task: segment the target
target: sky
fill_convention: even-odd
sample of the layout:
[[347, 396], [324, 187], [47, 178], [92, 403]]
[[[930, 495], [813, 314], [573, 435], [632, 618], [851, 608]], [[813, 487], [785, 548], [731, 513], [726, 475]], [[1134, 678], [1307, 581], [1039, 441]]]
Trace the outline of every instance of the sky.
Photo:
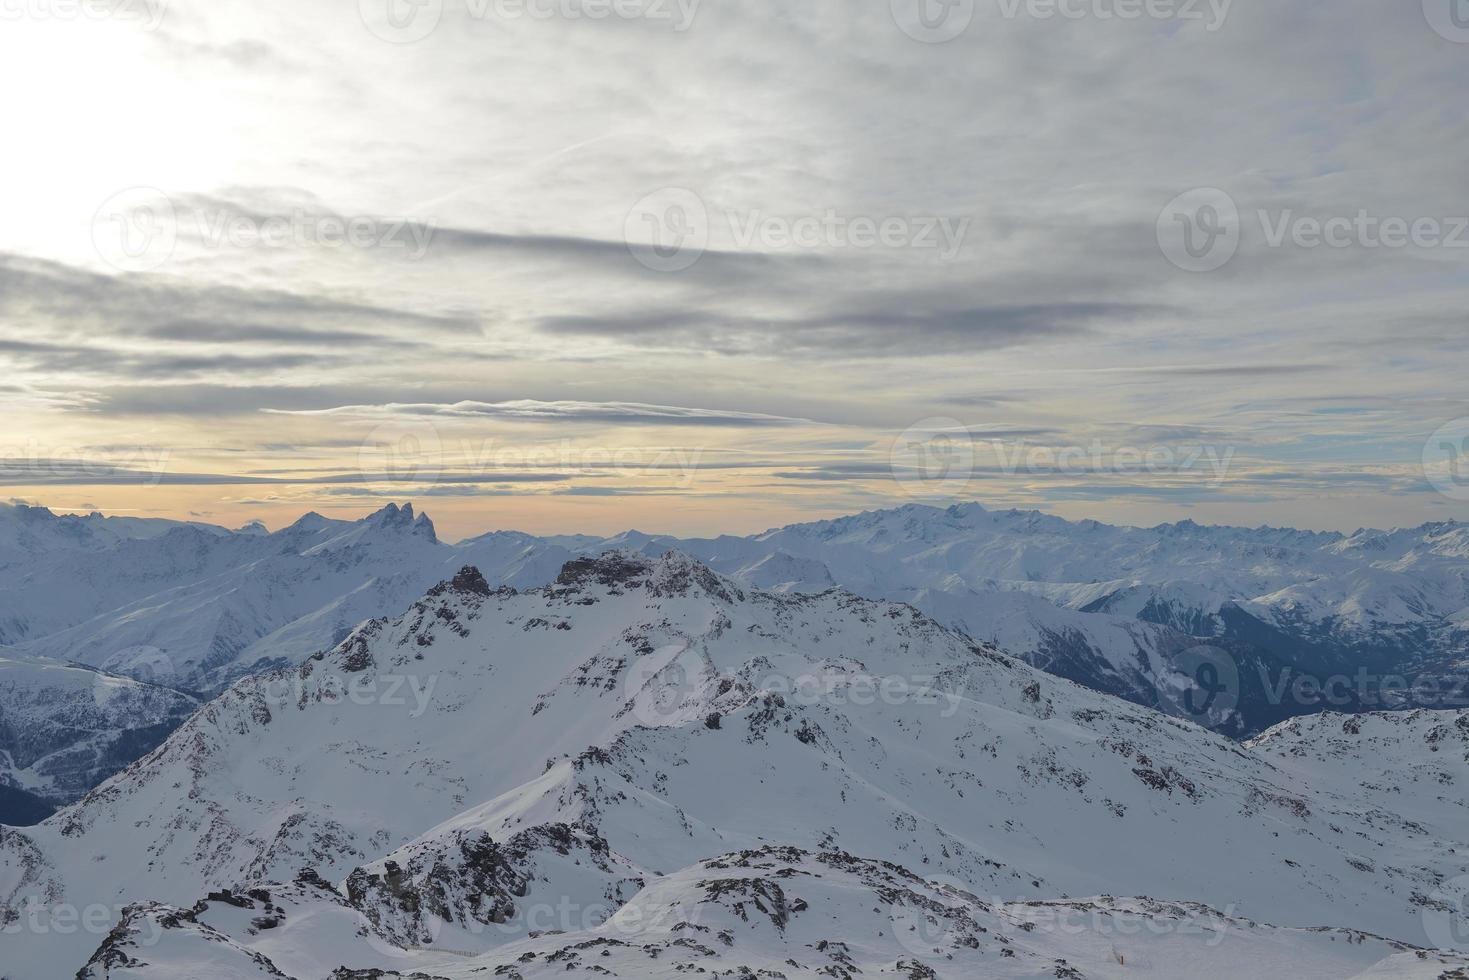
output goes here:
[[345, 517], [413, 499], [449, 538], [484, 531], [733, 533], [906, 503], [965, 500], [1138, 525], [1177, 520], [1344, 529], [1469, 518], [1469, 99], [1469, 0], [740, 0], [262, 0], [246, 5], [177, 0], [0, 0], [0, 82], [7, 93], [0, 270], [0, 498], [80, 510], [281, 526], [308, 509]]

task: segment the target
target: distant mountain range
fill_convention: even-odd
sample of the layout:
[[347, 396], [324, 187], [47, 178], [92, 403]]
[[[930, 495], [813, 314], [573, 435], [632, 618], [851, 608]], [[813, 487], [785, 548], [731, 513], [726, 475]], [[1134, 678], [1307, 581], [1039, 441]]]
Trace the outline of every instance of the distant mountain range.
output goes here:
[[[1469, 707], [1469, 525], [1442, 522], [1413, 529], [1346, 534], [1174, 524], [1131, 529], [969, 504], [944, 509], [918, 505], [777, 529], [753, 536], [683, 539], [631, 531], [609, 538], [494, 532], [453, 544], [440, 541], [429, 517], [393, 504], [360, 521], [338, 521], [312, 513], [274, 533], [255, 523], [235, 531], [199, 523], [56, 514], [39, 507], [0, 506], [0, 659], [50, 670], [25, 676], [25, 686], [46, 691], [69, 664], [93, 669], [88, 678], [119, 675], [171, 694], [126, 700], [126, 718], [38, 727], [2, 699], [24, 697], [17, 670], [0, 674], [0, 784], [58, 803], [68, 802], [176, 725], [193, 705], [247, 675], [297, 663], [340, 642], [361, 622], [401, 608], [464, 565], [474, 565], [492, 586], [533, 587], [550, 583], [567, 562], [620, 549], [655, 557], [677, 550], [743, 586], [790, 594], [844, 590], [868, 598], [908, 603], [944, 625], [1085, 686], [1189, 718], [1241, 739], [1290, 717], [1322, 711]], [[59, 754], [88, 739], [91, 763]]]

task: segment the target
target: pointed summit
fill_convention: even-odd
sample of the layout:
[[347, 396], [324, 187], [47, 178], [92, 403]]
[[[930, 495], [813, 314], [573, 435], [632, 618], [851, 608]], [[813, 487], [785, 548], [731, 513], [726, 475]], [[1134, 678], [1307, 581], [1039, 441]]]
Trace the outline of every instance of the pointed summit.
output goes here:
[[413, 529], [414, 533], [431, 541], [437, 542], [436, 530], [433, 523], [427, 514], [421, 512], [413, 524]]
[[371, 527], [380, 529], [409, 531], [432, 542], [438, 541], [433, 523], [426, 513], [415, 514], [413, 504], [409, 502], [400, 506], [392, 502], [364, 519], [363, 523]]
[[385, 527], [410, 523], [413, 517], [412, 503], [405, 504], [402, 509], [395, 503], [388, 503], [387, 505], [365, 518], [365, 522], [374, 526]]

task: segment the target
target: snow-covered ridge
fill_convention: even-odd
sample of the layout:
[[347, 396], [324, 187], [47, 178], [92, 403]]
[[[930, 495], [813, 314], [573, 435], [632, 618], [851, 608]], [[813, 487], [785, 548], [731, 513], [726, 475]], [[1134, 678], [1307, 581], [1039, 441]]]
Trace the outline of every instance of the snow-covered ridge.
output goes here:
[[[1469, 648], [1469, 527], [1453, 523], [1342, 535], [1269, 528], [1204, 527], [1187, 521], [1143, 530], [965, 504], [949, 508], [914, 506], [783, 528], [747, 537], [680, 539], [630, 532], [612, 537], [540, 537], [502, 530], [453, 544], [440, 541], [430, 519], [409, 505], [392, 505], [352, 523], [310, 514], [275, 532], [123, 518], [57, 516], [41, 508], [0, 507], [0, 644], [0, 654], [12, 660], [72, 662], [188, 692], [216, 693], [241, 676], [299, 662], [339, 641], [361, 622], [399, 609], [463, 565], [477, 566], [491, 586], [534, 587], [552, 582], [568, 561], [613, 550], [687, 553], [740, 587], [795, 595], [843, 588], [866, 597], [907, 602], [942, 623], [1076, 682], [1153, 707], [1187, 651], [1207, 643], [1232, 660], [1241, 679], [1235, 711], [1221, 724], [1231, 736], [1248, 736], [1294, 714], [1316, 712], [1322, 706], [1265, 696], [1302, 674], [1324, 680], [1370, 664], [1374, 676], [1464, 674]], [[1357, 700], [1340, 708], [1422, 705], [1411, 698], [1372, 702], [1372, 691], [1353, 692]]]
[[[1449, 974], [1465, 962], [1424, 948], [1455, 944], [1436, 911], [1462, 899], [1464, 756], [1400, 738], [1413, 779], [1385, 773], [1369, 787], [1353, 775], [1379, 747], [1367, 741], [1330, 766], [1275, 751], [1280, 733], [1248, 746], [1056, 678], [942, 626], [909, 606], [845, 593], [785, 594], [751, 589], [686, 555], [621, 552], [566, 561], [550, 584], [524, 589], [498, 586], [478, 568], [453, 571], [396, 616], [375, 618], [301, 665], [243, 679], [197, 713], [154, 752], [38, 828], [0, 834], [0, 901], [24, 922], [29, 909], [104, 906], [122, 920], [87, 967], [95, 977], [194, 975], [327, 977], [340, 968], [445, 977], [717, 974], [809, 976], [1124, 976], [1146, 963], [1171, 976], [1237, 976], [1242, 963], [1331, 977]], [[82, 967], [88, 953], [51, 932], [31, 928], [6, 953], [15, 980], [62, 975]], [[1078, 913], [1089, 924], [1078, 932], [1053, 926], [1057, 915]], [[1457, 715], [1413, 723], [1457, 731]], [[1181, 924], [1122, 932], [1119, 921]]]

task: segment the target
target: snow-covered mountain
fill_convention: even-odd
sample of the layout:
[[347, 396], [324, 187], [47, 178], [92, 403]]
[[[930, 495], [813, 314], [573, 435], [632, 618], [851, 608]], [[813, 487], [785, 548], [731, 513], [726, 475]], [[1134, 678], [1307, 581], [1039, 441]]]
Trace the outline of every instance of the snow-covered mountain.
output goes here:
[[221, 536], [191, 528], [178, 528], [146, 541], [128, 542], [102, 555], [89, 555], [85, 572], [67, 558], [35, 569], [14, 591], [20, 601], [32, 594], [55, 596], [81, 592], [106, 609], [70, 626], [10, 647], [12, 657], [68, 660], [185, 689], [213, 690], [243, 673], [299, 660], [337, 641], [362, 620], [408, 602], [434, 580], [449, 549], [440, 545], [428, 518], [393, 505], [359, 522], [339, 522], [309, 514], [276, 534], [240, 533]]
[[[750, 537], [685, 541], [654, 537], [635, 543], [650, 552], [677, 546], [740, 581], [754, 581], [769, 560], [809, 570], [807, 580], [784, 583], [787, 590], [818, 590], [834, 583], [861, 594], [912, 603], [946, 624], [995, 642], [1031, 662], [1088, 685], [1151, 706], [1177, 654], [1208, 643], [1212, 657], [1229, 660], [1239, 710], [1224, 728], [1234, 735], [1250, 734], [1292, 715], [1317, 712], [1326, 704], [1293, 697], [1293, 682], [1303, 675], [1323, 684], [1344, 676], [1334, 708], [1469, 707], [1469, 689], [1451, 684], [1469, 664], [1469, 524], [1440, 523], [1390, 532], [1364, 530], [1348, 535], [1267, 528], [1207, 527], [1188, 522], [1144, 529], [1066, 520], [1033, 512], [994, 512], [967, 503], [944, 509], [918, 505], [778, 529]], [[1415, 682], [1425, 678], [1450, 681], [1421, 698]], [[1383, 680], [1405, 681], [1404, 690], [1381, 691]]]
[[392, 504], [356, 522], [330, 520], [312, 512], [276, 533], [262, 533], [257, 525], [235, 532], [178, 526], [146, 539], [128, 539], [100, 552], [60, 553], [17, 569], [0, 602], [15, 605], [15, 618], [29, 616], [26, 632], [35, 634], [37, 622], [72, 620], [66, 626], [4, 648], [9, 657], [75, 662], [188, 690], [217, 691], [244, 674], [299, 661], [337, 642], [362, 621], [401, 607], [468, 560], [485, 567], [498, 583], [545, 584], [573, 552], [525, 535], [498, 533], [451, 546], [438, 540], [431, 520], [408, 505]]
[[[757, 536], [683, 540], [631, 532], [612, 537], [540, 537], [503, 530], [451, 545], [438, 539], [431, 521], [408, 505], [390, 505], [360, 521], [336, 521], [312, 513], [273, 534], [256, 524], [237, 530], [163, 521], [59, 516], [43, 509], [0, 506], [0, 637], [14, 641], [0, 649], [8, 659], [77, 663], [188, 692], [216, 693], [243, 675], [295, 663], [337, 643], [361, 621], [398, 609], [461, 566], [474, 564], [494, 586], [532, 587], [550, 582], [568, 560], [620, 548], [655, 556], [673, 548], [692, 555], [742, 585], [781, 593], [816, 593], [839, 587], [867, 597], [909, 603], [942, 623], [1078, 683], [1143, 704], [1178, 711], [1168, 692], [1176, 674], [1204, 663], [1226, 677], [1228, 710], [1195, 718], [1239, 738], [1295, 715], [1323, 710], [1469, 706], [1469, 685], [1444, 685], [1425, 698], [1415, 682], [1421, 677], [1462, 676], [1469, 665], [1469, 525], [1435, 524], [1409, 531], [1338, 534], [1177, 524], [1141, 530], [963, 505], [945, 509], [916, 506], [773, 530]], [[1303, 678], [1322, 683], [1344, 678], [1333, 701], [1300, 698], [1295, 683]], [[1378, 698], [1383, 677], [1408, 681]]]
[[[685, 555], [619, 552], [567, 561], [550, 585], [515, 591], [466, 568], [390, 619], [374, 619], [300, 666], [245, 678], [199, 711], [155, 751], [37, 828], [0, 831], [0, 921], [7, 923], [5, 977], [165, 977], [778, 976], [795, 977], [1132, 976], [1451, 976], [1469, 962], [1444, 949], [1469, 947], [1453, 915], [1467, 892], [1463, 787], [1469, 775], [1463, 712], [1312, 720], [1334, 732], [1329, 746], [1295, 722], [1246, 745], [1046, 674], [901, 605], [835, 591], [812, 594], [755, 591]], [[106, 909], [94, 953], [54, 926], [61, 909]]]
[[58, 630], [136, 596], [156, 591], [164, 584], [182, 582], [207, 570], [194, 556], [230, 547], [233, 536], [222, 528], [157, 519], [54, 514], [43, 507], [0, 505], [0, 594], [4, 597], [0, 612], [0, 644], [10, 644]]
[[[159, 744], [198, 707], [200, 700], [184, 693], [97, 671], [63, 664], [0, 659], [0, 786], [12, 791], [14, 807], [24, 795], [43, 803], [71, 801]], [[16, 823], [0, 811], [0, 823]]]

